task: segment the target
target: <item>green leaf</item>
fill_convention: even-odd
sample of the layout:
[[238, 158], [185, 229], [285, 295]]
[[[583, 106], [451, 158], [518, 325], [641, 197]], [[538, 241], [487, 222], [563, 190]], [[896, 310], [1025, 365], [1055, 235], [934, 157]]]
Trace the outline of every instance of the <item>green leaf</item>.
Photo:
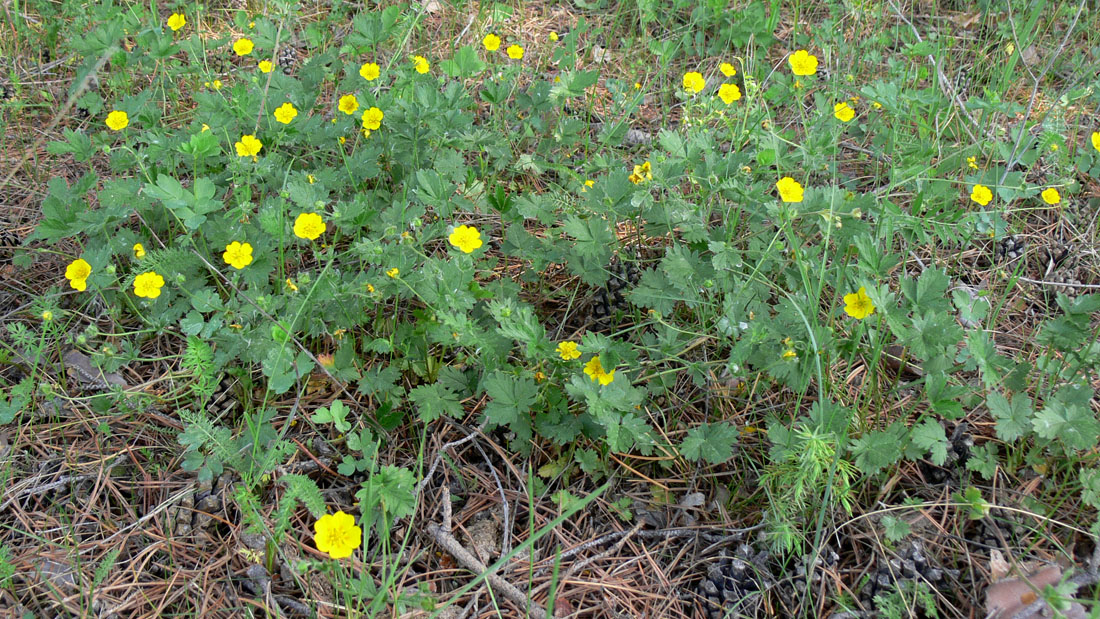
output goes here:
[[855, 464], [863, 473], [870, 475], [874, 474], [897, 462], [901, 458], [907, 430], [904, 425], [895, 422], [886, 431], [873, 431], [854, 441], [852, 447], [852, 452], [856, 455]]
[[893, 516], [885, 515], [882, 519], [882, 523], [885, 535], [888, 540], [895, 543], [903, 539], [910, 534], [911, 530], [908, 523]]
[[486, 393], [492, 400], [485, 405], [485, 417], [489, 423], [501, 426], [507, 426], [515, 422], [520, 416], [529, 414], [537, 399], [538, 390], [533, 380], [526, 377], [517, 378], [500, 371], [496, 371], [486, 379], [485, 384]]
[[713, 424], [702, 424], [688, 431], [687, 435], [680, 447], [680, 452], [684, 457], [694, 461], [705, 460], [708, 464], [715, 465], [724, 462], [733, 456], [733, 446], [737, 443], [738, 431], [733, 425], [724, 422]]
[[438, 383], [423, 385], [410, 390], [408, 397], [418, 408], [418, 417], [426, 423], [434, 421], [442, 415], [446, 415], [453, 418], [458, 417], [462, 414], [463, 410], [458, 396], [449, 389]]
[[440, 64], [442, 70], [450, 76], [456, 78], [467, 78], [472, 77], [482, 72], [486, 67], [485, 63], [480, 60], [476, 51], [472, 46], [466, 45], [456, 51], [452, 59], [442, 61]]
[[586, 218], [570, 215], [563, 227], [566, 233], [576, 239], [575, 249], [578, 254], [584, 257], [595, 258], [604, 264], [610, 256], [610, 248], [617, 239], [610, 229], [606, 220], [594, 217]]
[[1084, 388], [1074, 387], [1063, 387], [1033, 419], [1032, 425], [1037, 435], [1048, 440], [1056, 440], [1075, 450], [1084, 450], [1094, 448], [1100, 431], [1100, 426], [1092, 412], [1087, 399], [1082, 404], [1077, 392], [1092, 392]]
[[936, 466], [941, 466], [946, 462], [948, 446], [947, 438], [943, 426], [934, 420], [928, 419], [912, 429], [911, 440], [917, 446], [931, 452], [930, 459]]
[[1030, 398], [1024, 394], [1018, 393], [1013, 396], [1011, 403], [1000, 392], [992, 392], [987, 396], [986, 401], [991, 413], [996, 420], [995, 430], [998, 437], [1007, 442], [1013, 441], [1025, 435], [1031, 427], [1031, 418], [1034, 412], [1033, 404]]

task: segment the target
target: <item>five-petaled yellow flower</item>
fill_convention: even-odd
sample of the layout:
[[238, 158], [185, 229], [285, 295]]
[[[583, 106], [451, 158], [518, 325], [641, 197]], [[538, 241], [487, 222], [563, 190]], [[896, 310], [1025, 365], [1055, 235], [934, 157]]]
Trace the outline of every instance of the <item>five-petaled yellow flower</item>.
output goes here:
[[736, 70], [733, 65], [727, 62], [724, 62], [720, 64], [719, 70], [724, 76], [728, 77], [732, 77], [736, 74]]
[[421, 74], [425, 74], [429, 72], [430, 68], [430, 64], [427, 59], [422, 56], [416, 55], [413, 59], [414, 67], [417, 72]]
[[970, 197], [973, 201], [983, 206], [988, 205], [993, 196], [992, 191], [986, 186], [977, 183], [973, 188]]
[[117, 110], [114, 110], [108, 114], [105, 122], [109, 128], [115, 131], [119, 131], [128, 126], [128, 116], [126, 112]]
[[142, 243], [137, 243], [133, 245], [132, 249], [136, 258], [139, 259], [143, 258], [146, 254], [146, 251]]
[[186, 24], [186, 20], [185, 16], [179, 13], [173, 13], [167, 20], [168, 27], [173, 31], [178, 31]]
[[804, 190], [800, 183], [788, 176], [780, 179], [776, 184], [777, 189], [783, 202], [793, 203], [802, 202], [804, 195]]
[[581, 355], [576, 342], [569, 341], [559, 342], [556, 351], [563, 360], [571, 360], [579, 358]]
[[594, 381], [598, 381], [600, 385], [609, 385], [614, 379], [615, 370], [613, 368], [610, 372], [606, 372], [602, 366], [598, 355], [592, 358], [584, 367], [584, 373], [590, 377]]
[[378, 64], [371, 62], [362, 64], [359, 71], [360, 76], [367, 81], [372, 81], [376, 79], [380, 76], [380, 67]]
[[1095, 132], [1095, 131], [1091, 133], [1091, 143], [1095, 150], [1100, 151], [1100, 132]]
[[694, 94], [701, 92], [705, 86], [705, 80], [699, 72], [688, 72], [683, 75], [682, 81], [682, 85], [684, 89]]
[[252, 263], [253, 259], [252, 253], [253, 249], [251, 245], [247, 242], [243, 243], [234, 241], [227, 245], [222, 259], [231, 266], [239, 270], [242, 269]]
[[643, 164], [634, 166], [633, 172], [629, 177], [630, 181], [635, 184], [639, 184], [652, 179], [651, 166], [650, 162], [647, 159]]
[[314, 540], [318, 550], [327, 553], [332, 559], [341, 559], [351, 556], [352, 552], [362, 544], [362, 529], [356, 525], [354, 517], [339, 510], [335, 514], [326, 514], [316, 521], [314, 525]]
[[265, 74], [269, 73], [273, 70], [274, 66], [272, 62], [267, 60], [263, 60], [258, 63], [258, 67], [261, 72]]
[[734, 84], [730, 84], [723, 84], [719, 87], [718, 94], [719, 98], [727, 105], [731, 104], [741, 98], [741, 92], [738, 86]]
[[256, 157], [262, 148], [262, 142], [253, 135], [245, 135], [235, 144], [236, 151], [239, 157]]
[[281, 106], [274, 111], [274, 116], [279, 123], [288, 124], [298, 115], [298, 112], [293, 104], [289, 102], [285, 102]]
[[138, 274], [133, 283], [135, 296], [150, 298], [156, 298], [161, 294], [161, 290], [165, 282], [162, 276], [153, 271]]
[[362, 125], [364, 129], [372, 130], [378, 130], [384, 117], [383, 111], [376, 107], [371, 107], [364, 112], [362, 116]]
[[788, 58], [789, 63], [793, 74], [799, 76], [807, 76], [814, 75], [817, 69], [818, 63], [816, 56], [808, 53], [805, 49], [798, 50]]
[[65, 272], [65, 277], [69, 280], [71, 288], [81, 291], [86, 290], [86, 280], [91, 273], [91, 267], [89, 263], [83, 259], [76, 259], [68, 265]]
[[1041, 196], [1044, 201], [1045, 202], [1050, 205], [1055, 205], [1061, 202], [1060, 194], [1056, 188], [1051, 187], [1041, 192]]
[[508, 57], [515, 60], [521, 60], [524, 56], [524, 48], [516, 44], [513, 44], [508, 47], [506, 51]]
[[874, 313], [875, 309], [873, 302], [866, 293], [865, 287], [861, 286], [857, 292], [844, 295], [843, 300], [845, 304], [844, 311], [851, 317], [861, 320]]
[[400, 272], [399, 268], [393, 267], [385, 272], [386, 275], [391, 278], [397, 278]]
[[247, 38], [241, 38], [234, 42], [233, 47], [234, 52], [239, 56], [244, 56], [250, 54], [254, 48], [253, 42]]
[[314, 240], [326, 232], [326, 224], [318, 213], [301, 213], [296, 219], [292, 230], [297, 237], [310, 240]]
[[354, 114], [359, 108], [359, 102], [354, 94], [343, 95], [339, 100], [338, 109], [347, 115]]
[[551, 31], [549, 35], [549, 39], [554, 42], [556, 42], [559, 40], [559, 36], [557, 32], [553, 31]]
[[978, 166], [976, 162], [976, 156], [967, 157], [967, 164], [969, 168], [977, 170]]
[[854, 110], [845, 102], [841, 102], [834, 105], [834, 116], [843, 122], [849, 122], [854, 118], [855, 114]]
[[491, 51], [496, 51], [500, 48], [501, 40], [499, 36], [491, 32], [484, 37], [482, 43], [486, 50]]
[[449, 243], [463, 252], [468, 254], [479, 248], [483, 245], [479, 231], [474, 227], [466, 225], [462, 225], [455, 228], [449, 236]]

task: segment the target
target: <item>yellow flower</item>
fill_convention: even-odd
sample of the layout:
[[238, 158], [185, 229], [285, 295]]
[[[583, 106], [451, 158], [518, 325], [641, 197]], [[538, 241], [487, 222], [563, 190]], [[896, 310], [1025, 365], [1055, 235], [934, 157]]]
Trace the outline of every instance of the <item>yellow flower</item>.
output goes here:
[[810, 76], [816, 73], [818, 62], [816, 56], [809, 54], [804, 48], [793, 53], [788, 59], [793, 74], [799, 76]]
[[396, 267], [394, 267], [386, 271], [386, 275], [391, 278], [397, 278], [400, 272], [400, 270]]
[[286, 102], [275, 110], [273, 114], [277, 121], [284, 124], [288, 124], [297, 116], [298, 112], [293, 104], [289, 102]]
[[254, 45], [250, 39], [246, 38], [241, 38], [234, 42], [233, 47], [234, 52], [239, 56], [244, 56], [249, 54], [253, 51]]
[[360, 68], [359, 73], [361, 77], [367, 81], [372, 81], [376, 79], [380, 76], [380, 68], [378, 64], [371, 62], [363, 64]]
[[781, 354], [781, 358], [786, 361], [791, 361], [797, 359], [797, 352], [792, 348], [788, 348]]
[[506, 52], [510, 59], [519, 60], [524, 57], [524, 48], [518, 45], [514, 44], [508, 47]]
[[351, 115], [357, 111], [359, 107], [359, 103], [354, 94], [343, 95], [339, 100], [338, 109], [347, 115]]
[[1100, 132], [1093, 131], [1091, 135], [1091, 143], [1095, 150], [1100, 151]]
[[849, 122], [854, 118], [855, 114], [854, 110], [845, 102], [841, 102], [834, 105], [834, 116], [843, 122]]
[[491, 33], [484, 36], [482, 43], [486, 50], [491, 51], [497, 51], [501, 46], [501, 38], [495, 34]]
[[992, 199], [993, 195], [989, 188], [980, 184], [976, 184], [973, 188], [970, 197], [973, 201], [983, 206], [987, 206]]
[[257, 156], [262, 148], [262, 142], [257, 139], [254, 135], [244, 135], [235, 145], [236, 151], [239, 157]]
[[364, 139], [369, 138], [371, 134], [371, 130], [370, 129], [362, 128], [361, 131], [362, 136], [363, 135]]
[[81, 291], [86, 290], [86, 280], [91, 272], [91, 267], [89, 263], [83, 259], [76, 259], [68, 265], [65, 272], [65, 276], [70, 282], [70, 286], [74, 289]]
[[682, 82], [683, 88], [691, 93], [695, 94], [703, 90], [705, 86], [705, 80], [699, 72], [688, 72], [683, 75]]
[[608, 385], [613, 381], [615, 372], [614, 369], [607, 373], [602, 366], [598, 355], [592, 358], [584, 367], [584, 373], [590, 377], [594, 381], [598, 381], [600, 385]]
[[340, 136], [339, 135], [338, 140], [341, 145], [344, 145], [346, 142], [346, 137], [342, 136]]
[[210, 128], [207, 124], [203, 123], [201, 128], [200, 133], [206, 132], [210, 130]]
[[978, 165], [976, 163], [976, 157], [974, 156], [969, 156], [971, 157], [967, 157], [967, 164], [969, 168], [974, 169], [978, 169]]
[[41, 317], [44, 322], [48, 322], [52, 321], [54, 316], [52, 312], [48, 310], [42, 312]]
[[215, 79], [212, 84], [212, 86], [215, 90], [219, 90], [221, 89], [223, 84], [220, 79]]
[[273, 63], [267, 60], [263, 60], [258, 63], [258, 67], [261, 72], [267, 74], [271, 72], [274, 67]]
[[565, 341], [559, 343], [556, 349], [556, 351], [563, 360], [571, 360], [579, 358], [582, 355], [578, 349], [578, 344], [571, 341]]
[[731, 104], [741, 98], [741, 93], [739, 87], [734, 84], [723, 84], [719, 87], [718, 94], [719, 98], [727, 105]]
[[882, 104], [876, 101], [872, 101], [871, 105], [874, 109], [878, 110], [882, 108]]
[[720, 64], [719, 70], [724, 76], [728, 77], [732, 77], [736, 74], [736, 70], [733, 65], [727, 62], [724, 62]]
[[117, 110], [114, 110], [108, 114], [106, 121], [106, 125], [111, 129], [118, 132], [128, 126], [128, 116], [126, 112]]
[[285, 281], [286, 287], [292, 292], [297, 292], [299, 287], [294, 283], [292, 279], [288, 278]]
[[187, 23], [184, 15], [177, 13], [173, 13], [166, 22], [169, 28], [173, 31], [177, 31], [183, 27]]
[[793, 203], [802, 202], [804, 195], [803, 187], [791, 177], [782, 177], [776, 184], [777, 189], [783, 202]]
[[364, 112], [362, 116], [362, 124], [363, 128], [371, 130], [378, 130], [384, 117], [383, 111], [376, 107], [371, 107]]
[[861, 320], [874, 313], [875, 309], [872, 301], [866, 293], [865, 287], [861, 286], [856, 293], [848, 294], [844, 295], [843, 300], [845, 304], [844, 311], [852, 317]]
[[375, 292], [375, 288], [372, 284], [368, 283], [367, 282], [366, 287], [366, 288], [368, 292], [373, 294]]
[[582, 193], [587, 192], [587, 189], [594, 186], [595, 182], [594, 180], [590, 179], [584, 181], [582, 188], [581, 186], [581, 191]]
[[630, 181], [635, 184], [639, 184], [652, 179], [651, 169], [651, 165], [649, 161], [645, 161], [643, 164], [634, 166], [633, 172], [629, 177]]
[[1061, 198], [1059, 193], [1056, 188], [1051, 187], [1044, 190], [1041, 194], [1042, 199], [1049, 205], [1055, 205], [1061, 202]]
[[139, 274], [133, 282], [135, 295], [140, 297], [151, 298], [157, 298], [161, 293], [161, 289], [165, 282], [162, 276], [152, 271]]
[[413, 57], [414, 67], [417, 72], [421, 74], [425, 74], [429, 72], [430, 68], [430, 64], [427, 59], [422, 56], [417, 55]]
[[474, 227], [466, 225], [461, 225], [453, 230], [448, 239], [451, 245], [455, 246], [464, 253], [468, 254], [479, 248], [483, 245], [479, 231]]
[[316, 213], [301, 213], [296, 219], [293, 228], [294, 233], [297, 237], [310, 240], [314, 240], [323, 234], [326, 230], [326, 225], [321, 216]]
[[231, 266], [239, 270], [252, 263], [253, 259], [252, 253], [253, 249], [249, 243], [242, 243], [235, 241], [227, 245], [222, 259]]
[[313, 174], [307, 174], [307, 180], [310, 184], [314, 184], [316, 180]]
[[137, 243], [133, 245], [132, 249], [137, 259], [143, 258], [146, 254], [146, 250], [141, 243]]
[[341, 559], [351, 556], [352, 552], [362, 544], [362, 529], [355, 525], [355, 517], [338, 510], [335, 514], [326, 514], [314, 523], [314, 540], [318, 550], [327, 553], [332, 559]]
[[549, 35], [549, 39], [554, 42], [556, 42], [559, 40], [559, 36], [557, 32], [553, 31], [551, 31]]
[[634, 85], [634, 89], [636, 90], [640, 90], [642, 86], [640, 82], [635, 82]]

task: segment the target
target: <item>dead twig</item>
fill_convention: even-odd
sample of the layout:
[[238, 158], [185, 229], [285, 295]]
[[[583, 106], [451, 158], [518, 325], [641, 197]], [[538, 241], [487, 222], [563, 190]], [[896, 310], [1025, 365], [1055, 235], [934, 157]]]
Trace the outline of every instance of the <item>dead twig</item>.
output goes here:
[[452, 527], [449, 488], [442, 486], [443, 495], [442, 499], [443, 511], [442, 524], [428, 523], [427, 530], [432, 539], [465, 568], [476, 574], [485, 574], [485, 581], [507, 599], [524, 608], [529, 616], [535, 619], [551, 619], [550, 615], [533, 601], [528, 595], [496, 574], [487, 573], [488, 567], [456, 540], [450, 531]]

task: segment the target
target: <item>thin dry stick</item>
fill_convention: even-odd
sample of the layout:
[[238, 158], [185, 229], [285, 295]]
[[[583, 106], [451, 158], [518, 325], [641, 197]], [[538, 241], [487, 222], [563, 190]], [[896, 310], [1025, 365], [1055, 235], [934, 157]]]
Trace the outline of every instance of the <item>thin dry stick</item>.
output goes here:
[[[432, 539], [451, 555], [461, 565], [475, 574], [485, 574], [489, 568], [456, 540], [451, 533], [451, 505], [449, 488], [443, 485], [442, 510], [442, 524], [428, 523], [427, 530]], [[525, 593], [496, 574], [486, 574], [485, 581], [507, 599], [526, 609], [529, 616], [535, 619], [553, 619], [546, 611], [539, 606]]]
[[[949, 81], [933, 55], [929, 54], [927, 58], [935, 70], [941, 90], [946, 94], [957, 107], [962, 114], [973, 126], [975, 130], [981, 131], [981, 127], [974, 118], [970, 115], [960, 97], [958, 92]], [[898, 18], [909, 26], [919, 43], [923, 43], [923, 39], [914, 25], [902, 13], [899, 7], [891, 0], [890, 4]], [[962, 125], [973, 142], [977, 143], [979, 140], [969, 126], [964, 123]], [[986, 133], [986, 138], [994, 142], [994, 137]]]
[[[1057, 50], [1051, 55], [1050, 59], [1038, 76], [1034, 75], [1028, 67], [1028, 73], [1033, 77], [1033, 87], [1026, 111], [1023, 117], [1025, 120], [1030, 117], [1039, 89], [1041, 81], [1048, 72], [1057, 58], [1064, 50], [1073, 31], [1084, 7], [1084, 0], [1081, 0], [1076, 14]], [[1008, 175], [1013, 169], [1016, 163], [1016, 157], [1027, 129], [1026, 122], [1021, 122], [1019, 131], [1012, 151], [1006, 162], [1005, 169], [999, 182], [1003, 186]], [[1019, 41], [1016, 35], [1015, 22], [1010, 16], [1009, 22], [1012, 27], [1013, 36], [1018, 48]]]
[[[614, 545], [602, 552], [577, 562], [573, 565], [560, 577], [559, 582], [563, 582], [569, 579], [581, 570], [596, 561], [616, 553], [620, 550], [631, 537], [638, 533], [645, 523], [644, 519], [639, 519], [638, 523], [631, 529], [626, 532]], [[543, 586], [549, 586], [548, 582]]]

